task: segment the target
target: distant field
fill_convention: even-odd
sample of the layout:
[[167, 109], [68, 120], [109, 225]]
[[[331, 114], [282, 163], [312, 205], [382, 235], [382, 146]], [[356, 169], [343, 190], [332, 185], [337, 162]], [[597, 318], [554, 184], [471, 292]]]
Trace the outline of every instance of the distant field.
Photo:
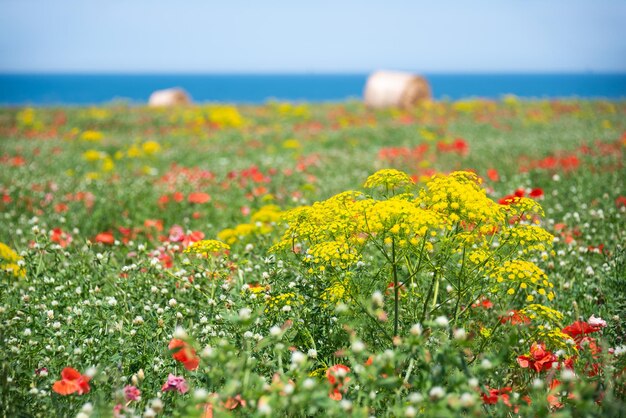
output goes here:
[[512, 96], [500, 101], [431, 102], [411, 110], [370, 111], [357, 102], [297, 105], [279, 102], [258, 106], [215, 105], [168, 109], [124, 107], [0, 108], [0, 357], [0, 416], [128, 416], [364, 416], [621, 416], [625, 404], [626, 243], [626, 101], [522, 101]]

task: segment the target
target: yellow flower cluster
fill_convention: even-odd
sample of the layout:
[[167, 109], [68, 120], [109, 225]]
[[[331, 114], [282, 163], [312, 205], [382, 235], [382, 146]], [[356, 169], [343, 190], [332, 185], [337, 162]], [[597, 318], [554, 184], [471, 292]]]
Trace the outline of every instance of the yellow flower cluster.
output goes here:
[[[140, 158], [146, 156], [151, 156], [156, 154], [161, 151], [161, 146], [158, 142], [154, 141], [147, 141], [140, 144], [135, 144], [131, 145], [125, 153], [128, 158]], [[124, 157], [124, 152], [120, 152], [115, 154], [117, 159]]]
[[357, 234], [364, 231], [365, 220], [364, 213], [366, 207], [374, 203], [373, 199], [366, 199], [360, 192], [348, 191], [334, 196], [324, 202], [317, 202], [310, 206], [305, 206], [292, 209], [283, 214], [282, 220], [289, 225], [280, 242], [273, 246], [271, 251], [275, 251], [293, 249], [294, 244], [305, 241], [312, 245], [320, 242], [331, 241], [340, 241], [356, 243]]
[[387, 191], [403, 187], [413, 185], [414, 181], [405, 173], [395, 169], [384, 169], [378, 171], [367, 178], [366, 182], [364, 184], [364, 188], [369, 188], [384, 187]]
[[546, 251], [552, 247], [554, 236], [539, 226], [533, 225], [516, 224], [515, 226], [504, 231], [503, 236], [504, 239], [511, 239], [513, 242], [518, 243], [522, 246], [525, 253], [536, 251], [541, 252]]
[[406, 200], [406, 195], [402, 195], [382, 201], [377, 201], [366, 210], [365, 223], [363, 231], [370, 235], [390, 234], [409, 241], [412, 245], [417, 245], [420, 238], [425, 237], [430, 228], [436, 228], [442, 224], [442, 219], [437, 213], [420, 208], [415, 201]]
[[18, 127], [22, 128], [26, 128], [41, 129], [43, 126], [42, 122], [36, 118], [35, 108], [27, 107], [17, 113], [16, 118]]
[[314, 245], [307, 250], [307, 261], [312, 263], [319, 264], [319, 270], [324, 271], [326, 266], [337, 267], [345, 269], [360, 260], [360, 254], [352, 248], [344, 241], [326, 241]]
[[104, 137], [103, 133], [99, 131], [92, 130], [89, 130], [85, 131], [81, 134], [80, 139], [84, 141], [90, 141], [94, 142], [102, 140]]
[[536, 341], [541, 341], [551, 350], [557, 350], [561, 349], [569, 353], [570, 353], [576, 350], [576, 346], [573, 342], [572, 338], [568, 335], [563, 333], [560, 329], [556, 328], [550, 329], [544, 326], [539, 326], [535, 338]]
[[24, 268], [17, 263], [23, 259], [12, 249], [5, 244], [0, 242], [0, 270], [9, 274], [15, 277], [24, 277], [26, 273]]
[[346, 295], [349, 285], [349, 281], [346, 277], [346, 279], [334, 281], [331, 285], [324, 290], [321, 295], [321, 299], [326, 303], [321, 304], [325, 307], [331, 307], [335, 306], [338, 302], [342, 302], [346, 299]]
[[217, 106], [212, 106], [208, 108], [208, 118], [209, 122], [214, 123], [222, 127], [232, 127], [236, 128], [241, 126], [244, 124], [244, 120], [237, 108], [233, 106], [223, 105]]
[[289, 308], [284, 308], [287, 306], [292, 307], [296, 306], [300, 306], [304, 304], [304, 299], [302, 296], [292, 292], [288, 292], [277, 295], [267, 299], [266, 303], [265, 314], [273, 311], [276, 312], [283, 310], [289, 310]]
[[271, 106], [275, 109], [279, 115], [284, 116], [288, 116], [306, 118], [310, 117], [310, 108], [305, 104], [296, 105], [289, 103], [285, 102], [283, 103], [272, 103]]
[[514, 295], [518, 288], [527, 294], [526, 301], [531, 303], [534, 299], [534, 295], [530, 293], [534, 290], [540, 295], [547, 297], [551, 302], [555, 296], [552, 290], [554, 286], [548, 279], [546, 274], [537, 266], [533, 263], [528, 261], [515, 259], [517, 260], [505, 261], [502, 265], [496, 268], [492, 275], [498, 283], [503, 283], [508, 287], [507, 294]]
[[445, 175], [434, 175], [427, 184], [426, 188], [420, 192], [420, 201], [427, 208], [442, 214], [449, 220], [448, 228], [452, 228], [453, 224], [463, 221], [469, 224], [480, 226], [484, 232], [489, 232], [493, 225], [500, 224], [504, 218], [504, 213], [500, 205], [487, 197], [485, 190], [480, 187], [481, 180], [475, 173], [460, 171]]
[[544, 217], [544, 212], [539, 203], [532, 199], [524, 197], [514, 197], [509, 200], [509, 204], [503, 207], [505, 209], [509, 216], [518, 216], [521, 221], [532, 221], [535, 223], [539, 223], [538, 217]]
[[564, 316], [561, 312], [541, 304], [531, 304], [519, 311], [524, 314], [533, 320], [537, 319], [541, 319], [548, 322], [548, 323], [557, 325], [563, 320]]
[[248, 237], [254, 235], [262, 235], [270, 233], [274, 228], [275, 224], [281, 219], [282, 213], [280, 209], [277, 205], [265, 205], [256, 212], [251, 215], [251, 223], [246, 223], [240, 224], [232, 228], [228, 228], [223, 230], [218, 233], [217, 238], [231, 245], [244, 240]]
[[192, 244], [183, 251], [186, 253], [194, 253], [201, 254], [218, 253], [230, 249], [229, 245], [217, 240], [202, 240], [196, 242]]

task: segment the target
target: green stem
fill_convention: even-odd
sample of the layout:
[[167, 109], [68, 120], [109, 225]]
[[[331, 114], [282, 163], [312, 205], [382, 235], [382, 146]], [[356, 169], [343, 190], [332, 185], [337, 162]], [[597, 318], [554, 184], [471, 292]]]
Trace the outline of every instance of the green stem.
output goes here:
[[454, 310], [454, 323], [456, 326], [456, 324], [458, 317], [458, 309], [459, 307], [462, 294], [461, 286], [462, 284], [462, 277], [463, 277], [466, 255], [466, 248], [464, 245], [463, 249], [462, 260], [461, 268], [458, 274], [457, 296], [457, 298]]
[[396, 258], [395, 243], [395, 239], [392, 239], [392, 269], [394, 284], [394, 336], [398, 336], [398, 331], [399, 309], [399, 285], [398, 280]]
[[436, 269], [433, 273], [433, 277], [431, 281], [427, 295], [425, 299], [424, 298], [424, 303], [420, 322], [424, 322], [425, 318], [426, 320], [426, 315], [428, 306], [428, 302], [433, 292], [434, 286], [435, 288], [435, 283], [438, 282], [437, 274], [437, 270]]

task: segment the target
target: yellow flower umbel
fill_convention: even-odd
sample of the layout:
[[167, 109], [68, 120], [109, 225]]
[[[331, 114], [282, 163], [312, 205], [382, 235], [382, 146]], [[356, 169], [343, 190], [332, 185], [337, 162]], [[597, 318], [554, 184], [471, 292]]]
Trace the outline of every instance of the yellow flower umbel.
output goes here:
[[307, 252], [308, 257], [305, 259], [308, 261], [319, 265], [318, 269], [321, 271], [325, 270], [327, 266], [332, 267], [338, 267], [342, 269], [345, 269], [360, 260], [360, 254], [350, 247], [347, 242], [335, 241], [329, 241], [316, 244], [309, 248]]
[[531, 304], [519, 311], [524, 314], [534, 321], [541, 320], [551, 325], [555, 325], [560, 327], [560, 324], [564, 317], [562, 313], [556, 310], [541, 304]]
[[480, 188], [481, 180], [475, 173], [460, 171], [445, 175], [434, 175], [427, 184], [425, 189], [420, 192], [420, 201], [424, 206], [445, 216], [449, 221], [449, 229], [453, 224], [463, 221], [468, 224], [477, 225], [487, 232], [495, 225], [500, 224], [504, 219], [504, 212], [499, 204], [488, 198], [484, 189]]
[[208, 120], [212, 123], [216, 124], [220, 127], [231, 127], [236, 128], [241, 126], [244, 124], [244, 120], [236, 107], [232, 106], [224, 105], [214, 106], [209, 107], [208, 112]]
[[530, 261], [516, 259], [514, 260], [505, 261], [501, 266], [497, 267], [492, 275], [498, 283], [506, 287], [508, 295], [515, 295], [519, 289], [526, 293], [526, 302], [532, 302], [535, 298], [533, 291], [542, 296], [546, 297], [549, 301], [553, 300], [555, 296], [552, 290], [554, 286], [548, 279], [547, 275], [540, 268]]
[[382, 169], [368, 177], [364, 185], [365, 188], [373, 188], [382, 187], [387, 191], [409, 186], [414, 184], [414, 181], [405, 173], [395, 169]]
[[158, 142], [154, 141], [147, 141], [142, 144], [142, 149], [145, 154], [149, 156], [159, 153], [161, 150], [161, 146]]
[[324, 302], [322, 306], [329, 308], [334, 308], [338, 303], [346, 301], [348, 297], [347, 293], [348, 293], [350, 282], [348, 278], [343, 279], [335, 281], [328, 287], [323, 291], [320, 297]]
[[24, 277], [26, 273], [25, 269], [19, 264], [22, 259], [17, 253], [5, 244], [0, 242], [0, 270], [9, 274], [15, 277]]
[[217, 240], [202, 240], [196, 242], [192, 244], [184, 250], [185, 253], [208, 254], [216, 254], [230, 249], [229, 245]]
[[84, 141], [90, 141], [94, 142], [102, 140], [104, 136], [101, 132], [92, 130], [88, 130], [86, 131], [85, 131], [81, 134], [80, 139]]
[[302, 296], [292, 292], [280, 294], [279, 295], [270, 297], [266, 302], [265, 313], [275, 312], [276, 313], [281, 311], [284, 312], [290, 312], [293, 307], [300, 306], [304, 304], [304, 299]]
[[515, 243], [519, 243], [522, 247], [524, 253], [528, 253], [536, 251], [541, 252], [546, 251], [552, 247], [554, 236], [539, 226], [531, 225], [518, 224], [513, 227], [503, 232], [503, 239], [510, 240]]
[[251, 223], [246, 223], [240, 224], [232, 228], [228, 228], [223, 230], [218, 233], [217, 238], [231, 245], [241, 241], [245, 241], [249, 237], [267, 234], [273, 231], [276, 223], [281, 219], [282, 213], [280, 209], [277, 205], [265, 205], [256, 212], [251, 215]]

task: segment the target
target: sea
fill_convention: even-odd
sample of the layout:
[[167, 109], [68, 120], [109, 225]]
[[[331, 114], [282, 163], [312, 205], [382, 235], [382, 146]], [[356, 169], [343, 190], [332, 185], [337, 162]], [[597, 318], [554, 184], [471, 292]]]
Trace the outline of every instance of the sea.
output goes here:
[[[0, 106], [13, 106], [98, 105], [124, 102], [132, 105], [146, 103], [151, 93], [156, 90], [173, 87], [180, 87], [186, 90], [195, 102], [221, 102], [241, 104], [257, 104], [269, 101], [316, 102], [335, 102], [361, 98], [368, 74], [0, 74]], [[581, 74], [424, 74], [431, 86], [434, 98], [441, 100], [456, 100], [470, 98], [498, 99], [510, 94], [523, 98], [555, 99], [560, 98], [599, 98], [613, 100], [626, 99], [626, 73], [614, 74], [585, 73]]]

